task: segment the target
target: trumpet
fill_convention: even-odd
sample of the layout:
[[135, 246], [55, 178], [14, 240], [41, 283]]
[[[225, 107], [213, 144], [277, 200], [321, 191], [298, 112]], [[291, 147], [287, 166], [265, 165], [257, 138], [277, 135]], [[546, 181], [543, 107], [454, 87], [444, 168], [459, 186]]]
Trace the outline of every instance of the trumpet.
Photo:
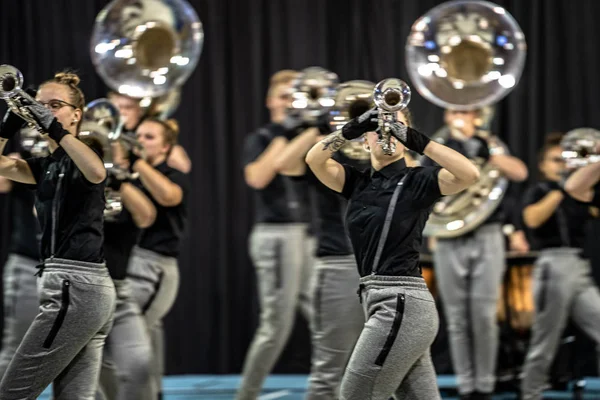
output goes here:
[[561, 155], [565, 162], [567, 170], [583, 167], [600, 161], [600, 131], [592, 128], [577, 128], [566, 133], [561, 142], [562, 151]]
[[391, 124], [397, 121], [396, 112], [406, 108], [411, 98], [411, 91], [408, 85], [404, 81], [394, 78], [390, 78], [380, 81], [375, 87], [373, 93], [373, 100], [379, 111], [379, 123], [378, 142], [381, 146], [384, 154], [391, 155], [395, 153], [396, 147], [396, 143], [391, 141]]
[[7, 104], [11, 111], [21, 117], [26, 122], [28, 126], [36, 130], [40, 133], [44, 133], [44, 129], [40, 126], [36, 120], [24, 106], [28, 103], [31, 104], [37, 102], [33, 98], [22, 89], [24, 80], [21, 72], [16, 67], [5, 64], [0, 66], [0, 96]]
[[288, 112], [299, 117], [301, 121], [308, 123], [314, 123], [320, 118], [328, 114], [335, 104], [335, 98], [338, 86], [338, 75], [321, 67], [310, 67], [301, 71], [298, 77], [292, 85], [291, 91], [292, 101], [290, 106]]

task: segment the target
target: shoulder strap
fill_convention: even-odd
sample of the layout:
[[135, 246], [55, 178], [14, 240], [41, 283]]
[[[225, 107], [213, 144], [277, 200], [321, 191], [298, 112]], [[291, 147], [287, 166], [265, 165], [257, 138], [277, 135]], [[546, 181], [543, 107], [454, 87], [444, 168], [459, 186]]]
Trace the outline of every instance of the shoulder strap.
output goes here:
[[374, 275], [376, 274], [378, 266], [382, 253], [384, 247], [386, 242], [394, 212], [397, 201], [403, 187], [404, 181], [408, 175], [407, 173], [398, 183], [394, 191], [391, 199], [389, 204], [383, 228], [381, 234], [376, 254], [373, 262], [372, 273]]

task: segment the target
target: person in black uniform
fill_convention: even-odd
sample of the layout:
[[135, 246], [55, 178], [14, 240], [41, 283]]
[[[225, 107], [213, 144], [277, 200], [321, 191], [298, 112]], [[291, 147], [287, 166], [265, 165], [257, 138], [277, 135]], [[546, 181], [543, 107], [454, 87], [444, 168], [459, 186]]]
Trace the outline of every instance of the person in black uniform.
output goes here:
[[176, 145], [179, 129], [176, 120], [164, 121], [150, 117], [145, 119], [136, 130], [136, 138], [145, 151], [145, 159], [138, 158], [134, 153], [130, 153], [130, 168], [139, 174], [140, 187], [152, 201], [156, 210], [156, 218], [154, 223], [142, 231], [138, 244], [134, 247], [128, 266], [128, 280], [131, 286], [132, 296], [142, 311], [146, 325], [150, 333], [153, 349], [150, 382], [142, 391], [142, 399], [156, 399], [162, 392], [162, 377], [164, 373], [164, 337], [162, 321], [174, 304], [179, 288], [179, 272], [177, 259], [188, 220], [188, 202], [190, 187], [189, 176], [166, 164], [170, 151]]
[[[314, 211], [316, 236], [317, 240], [315, 269], [312, 286], [313, 312], [310, 326], [312, 343], [311, 370], [306, 400], [332, 400], [338, 398], [340, 385], [346, 365], [364, 324], [364, 315], [355, 293], [359, 278], [355, 257], [344, 223], [347, 201], [340, 195], [321, 183], [306, 165], [305, 159], [306, 153], [331, 130], [321, 122], [319, 126], [307, 129], [289, 142], [276, 161], [277, 169], [280, 174], [288, 176], [303, 176], [311, 185], [311, 206]], [[369, 159], [350, 159], [343, 150], [334, 154], [332, 158], [339, 163], [351, 165], [361, 170], [370, 168]], [[366, 101], [354, 101], [349, 111], [351, 116], [356, 116], [369, 109], [371, 105]]]
[[[457, 193], [478, 180], [479, 172], [469, 160], [457, 152], [438, 143], [432, 142], [424, 135], [406, 126], [406, 117], [399, 111], [398, 122], [386, 123], [392, 135], [391, 144], [394, 148], [391, 155], [385, 154], [375, 131], [378, 127], [378, 110], [372, 109], [351, 121], [315, 145], [307, 154], [306, 162], [320, 181], [349, 200], [346, 222], [358, 266], [360, 277], [359, 295], [366, 317], [366, 322], [352, 354], [342, 381], [340, 400], [386, 400], [391, 397], [430, 400], [440, 398], [429, 348], [437, 335], [439, 319], [434, 301], [421, 274], [419, 266], [419, 252], [424, 226], [432, 206], [443, 195]], [[340, 164], [330, 157], [348, 141], [365, 134], [371, 156], [371, 169], [363, 172], [347, 165]], [[441, 167], [407, 167], [403, 157], [406, 148], [434, 159]]]
[[[93, 398], [95, 395], [104, 342], [112, 324], [115, 306], [115, 288], [104, 262], [103, 245], [103, 230], [104, 192], [106, 173], [101, 157], [76, 137], [85, 103], [84, 96], [78, 86], [79, 76], [69, 73], [60, 73], [41, 85], [34, 101], [24, 100], [26, 107], [46, 134], [51, 154], [46, 157], [21, 160], [0, 156], [0, 176], [31, 185], [36, 191], [35, 205], [42, 232], [40, 251], [43, 262], [39, 267], [40, 308], [38, 313], [19, 346], [0, 384], [0, 399], [35, 399], [53, 381], [54, 398]], [[23, 125], [24, 120], [8, 111], [0, 129], [0, 151]]]
[[[124, 208], [116, 215], [105, 215], [104, 228], [104, 249], [107, 267], [115, 285], [117, 296], [116, 308], [113, 326], [106, 340], [100, 382], [100, 396], [109, 400], [130, 400], [142, 399], [140, 388], [147, 384], [150, 374], [152, 348], [150, 338], [140, 308], [131, 295], [131, 288], [127, 279], [127, 269], [132, 249], [137, 243], [142, 229], [148, 228], [154, 223], [156, 216], [156, 209], [151, 201], [138, 186], [139, 182], [132, 181], [110, 169], [107, 184], [120, 198]], [[86, 137], [83, 141], [97, 148], [100, 154], [103, 150], [100, 143], [94, 143], [94, 138]], [[125, 166], [124, 160], [117, 157], [115, 163]]]
[[[589, 260], [582, 257], [582, 251], [585, 239], [585, 223], [591, 217], [589, 204], [577, 201], [565, 193], [560, 184], [561, 176], [565, 166], [560, 143], [563, 135], [550, 135], [540, 153], [539, 166], [542, 178], [539, 182], [530, 187], [524, 198], [523, 220], [528, 228], [532, 249], [540, 251], [534, 269], [534, 301], [535, 311], [530, 342], [523, 370], [521, 392], [523, 400], [535, 400], [542, 399], [542, 395], [547, 386], [548, 373], [558, 348], [563, 331], [570, 318], [600, 346], [600, 293], [592, 280]], [[578, 185], [580, 178], [593, 178], [593, 167], [569, 180], [569, 189], [579, 194], [581, 199], [588, 201], [593, 200], [591, 185]]]
[[299, 126], [284, 126], [291, 99], [290, 89], [299, 72], [291, 70], [281, 70], [271, 77], [267, 100], [271, 122], [255, 131], [245, 139], [243, 157], [245, 183], [254, 190], [254, 224], [249, 239], [249, 253], [256, 272], [260, 309], [260, 322], [245, 358], [241, 384], [236, 395], [236, 400], [253, 400], [258, 397], [265, 379], [271, 371], [291, 334], [297, 310], [309, 321], [311, 317], [310, 283], [314, 249], [314, 242], [310, 239], [307, 182], [303, 179], [290, 179], [277, 173], [276, 160]]
[[[9, 193], [11, 221], [11, 233], [8, 251], [8, 258], [4, 267], [3, 275], [4, 293], [4, 328], [0, 358], [0, 381], [27, 330], [33, 321], [38, 312], [39, 298], [37, 292], [36, 266], [40, 263], [39, 242], [41, 233], [34, 209], [35, 194], [28, 185], [19, 182], [15, 182], [0, 176], [0, 193]], [[24, 159], [32, 157], [28, 151], [22, 150], [7, 155], [11, 158]]]

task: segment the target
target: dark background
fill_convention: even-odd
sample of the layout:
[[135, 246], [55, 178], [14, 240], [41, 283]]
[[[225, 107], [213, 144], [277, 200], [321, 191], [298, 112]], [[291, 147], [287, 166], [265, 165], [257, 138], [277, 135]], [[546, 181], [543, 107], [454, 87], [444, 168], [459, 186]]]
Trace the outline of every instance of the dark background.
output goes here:
[[[338, 73], [340, 80], [365, 79], [376, 82], [387, 77], [399, 77], [411, 84], [404, 66], [404, 45], [412, 23], [421, 15], [442, 1], [427, 0], [190, 0], [204, 25], [205, 43], [198, 67], [184, 86], [182, 104], [176, 114], [182, 128], [181, 141], [193, 160], [190, 224], [191, 228], [180, 257], [181, 287], [177, 301], [167, 320], [169, 374], [194, 373], [238, 373], [256, 325], [258, 309], [255, 291], [255, 276], [247, 255], [247, 236], [252, 220], [251, 193], [244, 183], [240, 163], [242, 143], [249, 131], [266, 122], [268, 115], [263, 103], [269, 76], [280, 69], [319, 65]], [[547, 132], [585, 126], [600, 127], [600, 57], [598, 53], [600, 2], [596, 0], [496, 0], [517, 19], [525, 34], [528, 45], [526, 67], [517, 88], [498, 105], [494, 128], [516, 155], [535, 168], [535, 154]], [[25, 76], [25, 84], [39, 84], [64, 68], [76, 68], [82, 79], [82, 86], [88, 101], [105, 96], [106, 89], [91, 63], [89, 41], [95, 17], [108, 2], [97, 0], [0, 0], [0, 62], [17, 66]], [[305, 326], [301, 323], [277, 368], [277, 372], [307, 372], [309, 352]], [[442, 109], [426, 102], [413, 90], [412, 109], [418, 128], [431, 134], [441, 126]], [[0, 232], [4, 250], [9, 227], [6, 200], [2, 199], [2, 227]]]

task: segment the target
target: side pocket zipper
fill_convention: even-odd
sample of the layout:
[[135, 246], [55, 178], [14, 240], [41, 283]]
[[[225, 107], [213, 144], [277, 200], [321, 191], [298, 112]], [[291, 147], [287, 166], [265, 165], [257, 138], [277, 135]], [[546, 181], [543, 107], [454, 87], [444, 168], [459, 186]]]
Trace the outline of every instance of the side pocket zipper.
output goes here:
[[404, 312], [405, 304], [405, 294], [398, 294], [397, 297], [396, 310], [393, 322], [386, 341], [377, 358], [375, 364], [382, 367], [395, 341], [401, 326]]
[[60, 329], [64, 321], [67, 312], [69, 307], [70, 297], [69, 291], [70, 289], [70, 280], [63, 280], [62, 291], [62, 299], [61, 306], [58, 312], [57, 316], [49, 333], [43, 344], [43, 348], [50, 348]]

